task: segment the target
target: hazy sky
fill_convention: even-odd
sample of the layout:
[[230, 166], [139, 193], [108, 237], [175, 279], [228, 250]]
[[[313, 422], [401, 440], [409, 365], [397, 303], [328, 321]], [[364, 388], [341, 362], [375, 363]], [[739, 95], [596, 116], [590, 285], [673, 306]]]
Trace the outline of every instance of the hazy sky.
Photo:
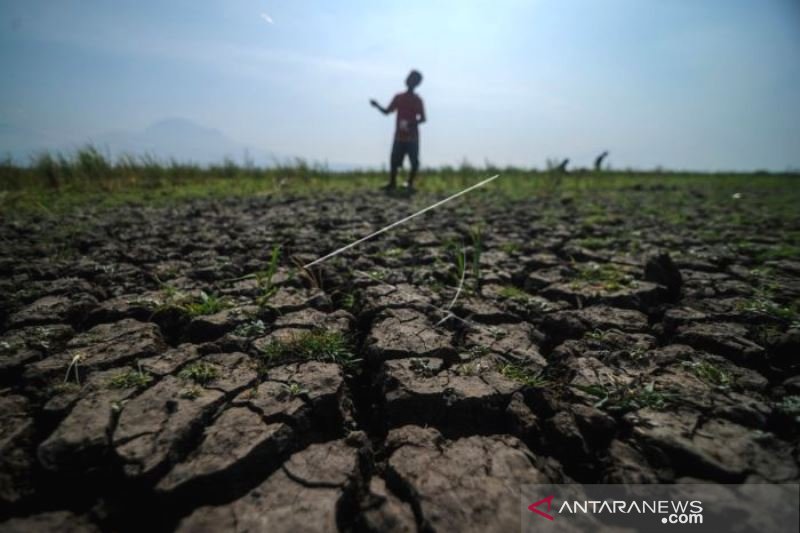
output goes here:
[[7, 139], [30, 134], [57, 144], [77, 143], [111, 130], [140, 130], [166, 117], [182, 117], [220, 130], [236, 141], [270, 151], [321, 160], [379, 166], [387, 159], [394, 123], [367, 105], [372, 96], [385, 103], [399, 90], [410, 67], [420, 69], [426, 78], [419, 89], [429, 117], [421, 132], [423, 165], [457, 164], [465, 157], [477, 164], [492, 163], [542, 166], [547, 157], [570, 157], [577, 165], [590, 165], [594, 155], [608, 148], [613, 166], [709, 169], [800, 168], [800, 2], [796, 0], [406, 0], [402, 1], [348, 0], [82, 0], [1, 0], [0, 5], [0, 122]]

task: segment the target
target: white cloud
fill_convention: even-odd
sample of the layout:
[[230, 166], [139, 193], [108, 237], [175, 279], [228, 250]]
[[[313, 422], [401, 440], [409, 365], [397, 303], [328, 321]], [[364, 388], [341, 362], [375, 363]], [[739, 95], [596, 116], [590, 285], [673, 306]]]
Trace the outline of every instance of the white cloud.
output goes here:
[[266, 13], [262, 12], [261, 14], [260, 12], [260, 17], [268, 23], [270, 24], [274, 24], [274, 22], [272, 18]]

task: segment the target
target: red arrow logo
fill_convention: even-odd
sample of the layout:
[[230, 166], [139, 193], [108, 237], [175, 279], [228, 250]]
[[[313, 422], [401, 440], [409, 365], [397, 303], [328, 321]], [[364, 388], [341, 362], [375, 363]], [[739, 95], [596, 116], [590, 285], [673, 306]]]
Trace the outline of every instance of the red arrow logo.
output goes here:
[[548, 504], [547, 505], [547, 511], [551, 511], [552, 501], [554, 497], [552, 495], [528, 506], [528, 510], [529, 510], [549, 520], [553, 521], [555, 517], [536, 508], [544, 503]]

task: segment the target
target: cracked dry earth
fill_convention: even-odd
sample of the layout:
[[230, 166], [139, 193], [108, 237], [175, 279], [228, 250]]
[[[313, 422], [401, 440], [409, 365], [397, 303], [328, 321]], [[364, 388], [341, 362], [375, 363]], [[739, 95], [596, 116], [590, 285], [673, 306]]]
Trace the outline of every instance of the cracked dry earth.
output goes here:
[[[670, 224], [641, 208], [645, 200], [671, 191], [634, 189], [592, 199], [592, 211], [570, 199], [503, 201], [481, 195], [445, 206], [306, 274], [292, 267], [291, 256], [304, 263], [405, 215], [432, 198], [399, 199], [370, 196], [199, 201], [168, 208], [125, 207], [109, 212], [2, 223], [0, 364], [0, 531], [515, 531], [519, 526], [519, 491], [522, 484], [567, 482], [656, 483], [693, 479], [714, 482], [798, 481], [799, 323], [790, 310], [800, 295], [800, 262], [785, 258], [757, 260], [800, 229], [798, 221], [772, 217], [755, 202], [745, 224], [727, 223], [725, 205], [710, 205], [701, 193], [685, 196], [684, 216]], [[447, 315], [459, 276], [454, 261], [463, 241], [468, 263], [479, 257], [480, 291], [475, 290], [476, 271], [468, 264], [464, 289]], [[277, 273], [268, 273], [273, 246], [282, 246]]]

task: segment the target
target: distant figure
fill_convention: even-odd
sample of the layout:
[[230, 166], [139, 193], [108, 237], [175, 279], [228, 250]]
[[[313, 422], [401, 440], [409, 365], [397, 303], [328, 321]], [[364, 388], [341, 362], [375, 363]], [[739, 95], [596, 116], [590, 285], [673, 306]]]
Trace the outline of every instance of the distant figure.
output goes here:
[[422, 82], [422, 74], [412, 69], [406, 80], [407, 91], [395, 95], [387, 108], [382, 107], [374, 98], [370, 103], [384, 114], [388, 114], [397, 111], [395, 135], [390, 160], [390, 181], [386, 188], [390, 190], [395, 189], [398, 169], [402, 166], [404, 158], [408, 155], [411, 167], [407, 184], [408, 190], [413, 190], [413, 183], [419, 167], [419, 138], [418, 125], [426, 121], [422, 99], [413, 90]]
[[566, 174], [568, 172], [567, 168], [566, 168], [569, 162], [569, 158], [565, 158], [554, 170], [557, 172]]
[[597, 173], [598, 172], [602, 170], [602, 164], [604, 160], [608, 155], [609, 153], [608, 151], [604, 151], [595, 159], [594, 164], [594, 169]]

